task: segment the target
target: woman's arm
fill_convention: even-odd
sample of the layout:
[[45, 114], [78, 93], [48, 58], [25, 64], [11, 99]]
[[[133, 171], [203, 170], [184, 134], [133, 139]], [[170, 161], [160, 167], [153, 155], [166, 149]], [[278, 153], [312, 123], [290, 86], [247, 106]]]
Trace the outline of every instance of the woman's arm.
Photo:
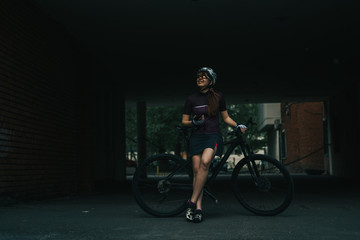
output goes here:
[[231, 118], [228, 114], [228, 111], [226, 110], [224, 111], [222, 111], [221, 114], [222, 117], [224, 122], [228, 125], [232, 127], [236, 127], [237, 123], [232, 119]]
[[191, 120], [190, 119], [190, 115], [186, 114], [183, 114], [182, 119], [182, 125], [185, 127], [192, 127], [193, 125]]
[[[228, 114], [227, 110], [223, 111], [222, 110], [221, 115], [222, 117], [224, 122], [228, 125], [232, 127], [237, 127], [237, 123], [232, 119], [231, 118]], [[246, 129], [247, 128], [244, 128], [240, 127], [242, 133], [245, 133]]]
[[204, 115], [199, 116], [201, 117], [196, 117], [192, 120], [190, 120], [190, 115], [184, 114], [183, 113], [182, 121], [182, 125], [185, 127], [199, 126], [204, 123]]

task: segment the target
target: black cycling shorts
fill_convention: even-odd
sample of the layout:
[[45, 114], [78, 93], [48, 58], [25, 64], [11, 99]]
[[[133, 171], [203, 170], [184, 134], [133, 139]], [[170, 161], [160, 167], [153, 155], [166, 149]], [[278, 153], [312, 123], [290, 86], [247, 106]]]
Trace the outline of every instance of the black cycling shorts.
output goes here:
[[200, 154], [207, 148], [212, 148], [213, 150], [216, 146], [217, 147], [216, 156], [221, 156], [223, 152], [223, 141], [221, 135], [217, 134], [195, 134], [197, 133], [191, 135], [190, 142], [189, 151], [191, 157], [195, 155]]

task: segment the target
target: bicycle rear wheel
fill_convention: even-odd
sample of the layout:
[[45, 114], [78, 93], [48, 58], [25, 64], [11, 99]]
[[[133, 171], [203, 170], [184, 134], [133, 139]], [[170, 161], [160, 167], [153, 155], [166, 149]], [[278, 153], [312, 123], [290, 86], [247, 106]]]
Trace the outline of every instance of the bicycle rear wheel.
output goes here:
[[146, 159], [136, 170], [133, 179], [132, 186], [134, 197], [141, 208], [149, 214], [160, 217], [167, 217], [174, 216], [184, 211], [187, 206], [187, 201], [190, 197], [192, 192], [192, 175], [191, 164], [177, 156], [168, 154], [160, 154]]
[[232, 187], [237, 198], [246, 209], [258, 215], [265, 215], [270, 216], [278, 214], [284, 211], [288, 207], [292, 200], [293, 196], [293, 189], [294, 187], [292, 178], [286, 168], [278, 161], [268, 156], [255, 154], [241, 160], [234, 169], [232, 176]]

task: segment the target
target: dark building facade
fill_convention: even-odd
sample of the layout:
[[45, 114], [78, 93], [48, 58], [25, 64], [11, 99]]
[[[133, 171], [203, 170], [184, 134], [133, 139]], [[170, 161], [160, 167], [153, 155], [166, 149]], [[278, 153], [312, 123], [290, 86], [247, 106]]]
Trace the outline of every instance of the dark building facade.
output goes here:
[[[288, 28], [274, 24], [267, 29], [278, 29], [271, 33], [278, 45], [271, 50], [265, 48], [274, 45], [265, 38], [252, 34], [259, 31], [262, 35], [261, 26], [254, 26], [246, 21], [231, 21], [246, 25], [252, 48], [237, 41], [244, 40], [244, 29], [235, 25], [229, 29], [238, 29], [239, 33], [230, 45], [225, 35], [216, 51], [211, 51], [217, 43], [218, 37], [204, 45], [202, 38], [193, 38], [198, 32], [198, 28], [191, 19], [184, 28], [183, 21], [190, 18], [179, 9], [178, 15], [166, 10], [158, 12], [143, 8], [141, 13], [148, 14], [146, 20], [137, 21], [137, 15], [130, 12], [139, 13], [137, 3], [117, 1], [118, 6], [95, 1], [86, 4], [87, 9], [79, 2], [61, 1], [5, 0], [0, 2], [0, 198], [9, 196], [29, 198], [38, 198], [67, 194], [92, 189], [96, 182], [123, 181], [125, 177], [125, 127], [124, 119], [125, 101], [130, 99], [137, 102], [139, 113], [138, 125], [139, 135], [144, 134], [146, 127], [145, 111], [147, 102], [156, 99], [156, 104], [164, 104], [176, 99], [184, 100], [194, 81], [194, 74], [199, 64], [212, 65], [220, 73], [217, 87], [226, 94], [230, 102], [264, 102], [309, 101], [315, 98], [326, 103], [323, 108], [327, 123], [328, 153], [319, 151], [316, 158], [319, 164], [310, 168], [319, 168], [327, 153], [332, 164], [322, 166], [334, 175], [358, 178], [359, 161], [358, 156], [360, 130], [359, 125], [360, 94], [358, 41], [350, 34], [346, 36], [341, 34], [357, 32], [355, 27], [343, 29], [340, 23], [336, 29], [329, 25], [330, 40], [337, 35], [338, 42], [329, 42], [309, 34], [309, 45], [290, 41], [285, 36], [299, 31], [288, 24]], [[309, 139], [310, 135], [322, 129], [321, 124], [306, 134], [288, 125], [295, 119], [285, 116], [284, 123], [289, 129], [288, 134], [299, 134], [303, 143], [315, 143], [314, 148], [305, 147], [301, 151], [293, 150], [295, 160], [324, 145], [319, 138]], [[39, 2], [65, 4], [63, 10], [58, 12], [68, 25], [58, 22], [40, 6]], [[178, 28], [171, 29], [170, 38], [164, 38], [172, 21], [178, 24]], [[184, 33], [179, 30], [193, 27], [185, 38], [177, 37]], [[316, 38], [322, 48], [317, 49], [310, 40]], [[140, 151], [145, 149], [146, 140], [143, 136]], [[157, 21], [160, 14], [171, 21]], [[86, 30], [84, 35], [79, 34], [75, 42], [74, 33]], [[226, 30], [221, 23], [216, 23], [217, 29]], [[101, 4], [104, 8], [99, 9], [90, 3]], [[354, 14], [354, 21], [345, 22], [352, 26], [356, 25]], [[147, 21], [153, 28], [142, 25], [143, 21]], [[325, 133], [317, 132], [316, 135], [325, 137]], [[199, 63], [203, 54], [207, 60]], [[70, 25], [73, 34], [67, 33]], [[93, 60], [94, 55], [98, 57], [94, 65]], [[204, 18], [199, 16], [201, 26]], [[139, 82], [137, 76], [146, 80]], [[71, 14], [77, 18], [66, 18]], [[263, 23], [269, 23], [268, 19], [263, 19]], [[172, 43], [171, 38], [180, 42]], [[296, 147], [288, 145], [288, 150]], [[109, 12], [101, 10], [112, 8]], [[315, 80], [321, 81], [319, 87]], [[280, 49], [284, 44], [289, 47]], [[195, 4], [207, 4], [200, 1]], [[180, 56], [186, 56], [186, 62]], [[52, 9], [59, 9], [55, 4]], [[308, 123], [301, 128], [308, 128]], [[252, 39], [261, 40], [255, 43]], [[323, 46], [326, 41], [329, 46]], [[335, 60], [333, 54], [338, 55]], [[339, 18], [332, 19], [337, 22]]]
[[84, 189], [89, 188], [91, 176], [90, 170], [92, 162], [90, 128], [92, 105], [90, 96], [92, 87], [91, 74], [83, 69], [88, 68], [89, 63], [86, 55], [61, 26], [57, 24], [44, 14], [38, 6], [29, 1], [15, 1], [0, 1], [0, 196], [32, 198], [69, 194]]

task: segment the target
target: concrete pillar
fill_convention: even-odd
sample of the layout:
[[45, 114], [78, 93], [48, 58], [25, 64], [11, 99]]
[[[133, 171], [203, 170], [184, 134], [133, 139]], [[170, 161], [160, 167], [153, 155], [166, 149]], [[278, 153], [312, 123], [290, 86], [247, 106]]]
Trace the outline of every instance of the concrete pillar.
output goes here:
[[126, 180], [126, 170], [125, 161], [126, 157], [125, 142], [125, 101], [119, 92], [107, 86], [99, 87], [97, 110], [96, 116], [97, 120], [96, 126], [97, 130], [96, 143], [97, 153], [93, 168], [94, 176], [94, 181], [100, 183], [104, 182], [121, 181]]
[[111, 102], [111, 95], [108, 90], [105, 86], [98, 86], [98, 89], [96, 117], [97, 130], [96, 139], [96, 157], [94, 163], [94, 182], [102, 182], [109, 181], [113, 176], [111, 170], [114, 166], [111, 166], [111, 160], [112, 158], [111, 153], [112, 149], [111, 136], [108, 134], [112, 132], [111, 126], [112, 128], [112, 119], [110, 110]]
[[113, 106], [112, 104], [113, 110], [113, 142], [114, 150], [113, 148], [114, 153], [115, 171], [115, 181], [126, 181], [126, 152], [125, 129], [125, 101], [123, 97], [119, 94], [114, 94], [113, 99]]
[[137, 104], [137, 143], [138, 161], [138, 165], [144, 160], [146, 159], [146, 102], [142, 101], [138, 101]]
[[280, 150], [279, 141], [279, 131], [273, 130], [269, 131], [268, 132], [268, 155], [280, 161], [279, 154], [279, 148]]

